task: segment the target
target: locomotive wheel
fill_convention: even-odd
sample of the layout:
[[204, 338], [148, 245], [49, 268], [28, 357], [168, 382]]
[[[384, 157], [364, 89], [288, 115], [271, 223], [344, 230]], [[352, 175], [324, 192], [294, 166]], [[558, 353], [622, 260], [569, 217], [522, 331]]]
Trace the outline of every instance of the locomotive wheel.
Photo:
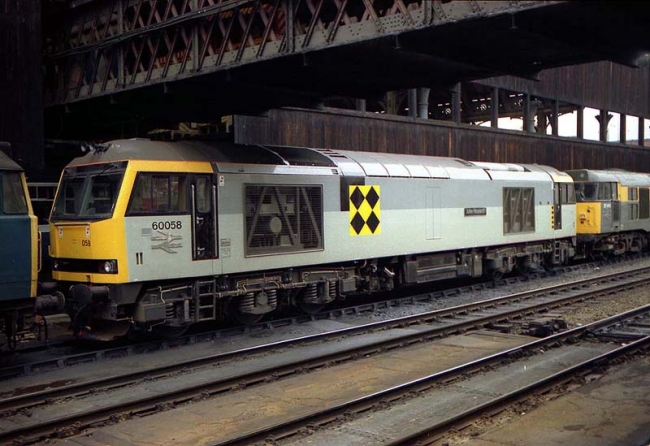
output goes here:
[[517, 271], [520, 275], [526, 275], [531, 271], [531, 267], [530, 258], [523, 257], [518, 260], [516, 265]]

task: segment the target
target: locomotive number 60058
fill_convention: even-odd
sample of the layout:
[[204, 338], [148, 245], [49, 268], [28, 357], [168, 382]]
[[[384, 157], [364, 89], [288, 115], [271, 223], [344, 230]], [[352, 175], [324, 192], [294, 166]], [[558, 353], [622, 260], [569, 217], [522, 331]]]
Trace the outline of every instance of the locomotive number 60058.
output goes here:
[[164, 221], [166, 222], [161, 221], [159, 222], [153, 222], [152, 225], [152, 229], [155, 230], [169, 230], [182, 229], [182, 222], [180, 221]]

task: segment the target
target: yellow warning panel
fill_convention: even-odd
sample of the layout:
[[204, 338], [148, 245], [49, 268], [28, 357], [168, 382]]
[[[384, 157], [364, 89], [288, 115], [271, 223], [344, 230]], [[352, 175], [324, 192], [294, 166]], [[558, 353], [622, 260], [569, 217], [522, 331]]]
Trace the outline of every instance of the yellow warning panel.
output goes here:
[[354, 185], [349, 187], [349, 199], [350, 203], [349, 218], [350, 225], [349, 230], [351, 236], [380, 234], [381, 230], [380, 220], [381, 216], [380, 211], [380, 186], [374, 185]]

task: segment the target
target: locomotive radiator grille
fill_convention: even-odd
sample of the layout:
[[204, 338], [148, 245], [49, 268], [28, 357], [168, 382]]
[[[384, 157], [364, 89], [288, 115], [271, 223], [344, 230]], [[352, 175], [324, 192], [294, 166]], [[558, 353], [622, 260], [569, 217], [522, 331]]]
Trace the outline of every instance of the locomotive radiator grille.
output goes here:
[[246, 185], [245, 193], [246, 207], [246, 255], [254, 255], [320, 249], [324, 246], [322, 233], [323, 221], [323, 210], [322, 189], [321, 185], [313, 186], [279, 185]]

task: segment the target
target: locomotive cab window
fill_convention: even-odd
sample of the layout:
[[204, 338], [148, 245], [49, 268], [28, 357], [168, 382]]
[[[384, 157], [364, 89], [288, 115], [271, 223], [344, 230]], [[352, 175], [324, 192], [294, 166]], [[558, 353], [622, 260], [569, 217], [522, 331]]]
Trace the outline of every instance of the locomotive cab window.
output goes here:
[[245, 185], [245, 217], [246, 255], [255, 255], [323, 249], [323, 199], [321, 186], [291, 185], [277, 185], [273, 184], [259, 185], [249, 185]]
[[2, 175], [2, 206], [4, 214], [27, 214], [28, 208], [23, 184], [21, 180], [20, 173], [16, 172], [4, 172]]
[[183, 174], [145, 173], [139, 173], [136, 179], [131, 195], [129, 204], [126, 216], [141, 215], [171, 214], [188, 213], [187, 185], [187, 175]]
[[617, 187], [616, 183], [600, 183], [598, 199], [602, 201], [617, 200]]
[[201, 213], [205, 213], [210, 212], [211, 208], [211, 195], [210, 193], [212, 185], [210, 179], [210, 178], [202, 176], [197, 178], [196, 183], [196, 197], [197, 211]]
[[560, 183], [559, 186], [560, 200], [560, 204], [576, 204], [576, 198], [575, 187], [573, 183]]
[[629, 189], [628, 187], [628, 201], [638, 201], [638, 188], [634, 187], [630, 187]]
[[627, 196], [628, 218], [630, 220], [638, 220], [639, 218], [638, 187], [629, 187], [627, 190]]
[[576, 197], [578, 202], [606, 201], [615, 200], [617, 199], [617, 194], [616, 183], [612, 183], [580, 182], [576, 182], [575, 187]]
[[126, 162], [74, 167], [65, 169], [54, 205], [52, 209], [51, 219], [56, 220], [75, 219], [80, 218], [92, 220], [110, 218], [113, 214], [126, 166]]

